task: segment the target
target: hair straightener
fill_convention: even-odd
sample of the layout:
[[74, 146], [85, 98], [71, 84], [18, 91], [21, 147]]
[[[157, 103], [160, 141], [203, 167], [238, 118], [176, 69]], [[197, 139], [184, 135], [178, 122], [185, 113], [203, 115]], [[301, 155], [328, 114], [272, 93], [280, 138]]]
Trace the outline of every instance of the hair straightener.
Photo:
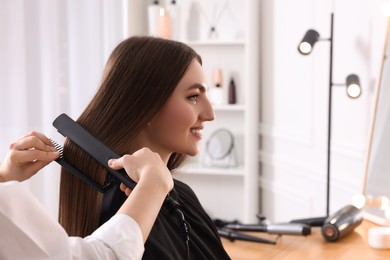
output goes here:
[[133, 190], [136, 184], [127, 174], [124, 169], [118, 170], [114, 170], [108, 166], [108, 159], [119, 158], [120, 156], [110, 149], [72, 119], [65, 114], [62, 114], [53, 121], [53, 125], [63, 136], [68, 138], [91, 156], [106, 168], [109, 176], [106, 179], [105, 183], [101, 184], [79, 171], [65, 160], [63, 154], [63, 150], [60, 145], [53, 141], [51, 141], [60, 153], [60, 157], [55, 161], [58, 163], [71, 173], [76, 176], [89, 185], [95, 188], [102, 193], [108, 192], [106, 191], [113, 187], [112, 178], [115, 183], [124, 183], [129, 188]]

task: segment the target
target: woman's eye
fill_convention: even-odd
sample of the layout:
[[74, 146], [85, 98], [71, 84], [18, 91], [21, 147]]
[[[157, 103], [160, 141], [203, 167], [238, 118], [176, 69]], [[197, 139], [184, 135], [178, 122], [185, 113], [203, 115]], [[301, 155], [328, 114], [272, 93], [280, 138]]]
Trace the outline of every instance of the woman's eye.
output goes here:
[[197, 101], [199, 96], [198, 94], [195, 94], [188, 97], [188, 99], [192, 101]]

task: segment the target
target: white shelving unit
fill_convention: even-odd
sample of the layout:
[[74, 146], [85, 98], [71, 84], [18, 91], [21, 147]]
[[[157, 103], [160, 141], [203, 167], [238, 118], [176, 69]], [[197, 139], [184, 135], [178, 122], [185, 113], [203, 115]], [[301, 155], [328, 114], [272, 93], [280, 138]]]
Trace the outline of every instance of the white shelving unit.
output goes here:
[[[227, 102], [227, 91], [230, 79], [234, 79], [236, 87], [237, 104], [231, 105], [226, 104], [214, 106], [216, 118], [213, 122], [206, 122], [199, 156], [190, 159], [188, 163], [174, 173], [174, 177], [183, 181], [192, 187], [205, 209], [212, 218], [220, 218], [230, 220], [237, 219], [247, 222], [255, 221], [260, 205], [258, 181], [259, 169], [258, 154], [259, 88], [259, 34], [258, 17], [260, 12], [258, 0], [183, 0], [176, 2], [180, 5], [181, 33], [181, 40], [196, 50], [202, 57], [203, 67], [210, 84], [212, 83], [212, 71], [216, 68], [221, 68], [223, 72], [224, 87]], [[205, 166], [205, 144], [212, 133], [221, 128], [228, 129], [233, 133], [238, 164], [234, 167], [215, 167]], [[216, 27], [220, 33], [218, 39], [207, 40], [208, 23], [205, 18], [208, 14], [194, 14], [194, 12], [203, 10], [210, 13], [222, 6], [226, 6]], [[199, 38], [187, 37], [187, 31], [196, 28]], [[129, 9], [146, 7], [128, 0]], [[128, 22], [134, 24], [135, 19]], [[195, 21], [190, 18], [197, 17]]]
[[[216, 117], [215, 121], [206, 123], [200, 155], [191, 159], [189, 163], [183, 167], [175, 177], [189, 184], [194, 190], [205, 208], [213, 218], [236, 219], [247, 222], [256, 221], [256, 215], [259, 211], [260, 203], [258, 188], [258, 135], [259, 107], [258, 103], [259, 97], [259, 82], [258, 77], [259, 65], [259, 56], [258, 21], [259, 5], [257, 0], [230, 1], [230, 10], [238, 11], [233, 19], [241, 19], [237, 23], [242, 26], [241, 30], [244, 34], [241, 39], [231, 39], [225, 30], [226, 39], [214, 40], [184, 41], [198, 52], [202, 57], [204, 69], [211, 85], [211, 77], [213, 69], [221, 67], [224, 77], [224, 90], [227, 92], [229, 82], [231, 77], [235, 80], [238, 103], [233, 105], [222, 105], [214, 106]], [[235, 140], [235, 145], [238, 161], [238, 166], [229, 168], [204, 166], [205, 144], [211, 134], [219, 128], [227, 128], [233, 133]], [[208, 5], [211, 10], [214, 2], [200, 1], [204, 6]], [[218, 2], [223, 5], [223, 0]]]

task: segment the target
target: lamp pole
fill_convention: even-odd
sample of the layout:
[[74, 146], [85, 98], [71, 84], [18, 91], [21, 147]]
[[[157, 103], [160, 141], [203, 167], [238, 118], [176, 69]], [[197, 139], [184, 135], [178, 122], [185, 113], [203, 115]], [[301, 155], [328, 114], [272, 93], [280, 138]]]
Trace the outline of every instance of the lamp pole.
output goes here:
[[[330, 30], [330, 37], [321, 39], [319, 33], [312, 29], [308, 30], [304, 36], [302, 40], [298, 46], [298, 50], [301, 54], [306, 55], [311, 54], [314, 44], [318, 41], [329, 41], [330, 43], [329, 71], [328, 102], [328, 117], [327, 148], [327, 154], [326, 177], [326, 216], [329, 216], [330, 194], [330, 184], [331, 180], [330, 175], [331, 171], [331, 141], [332, 119], [332, 90], [333, 86], [347, 86], [347, 93], [350, 98], [358, 98], [361, 94], [361, 90], [360, 81], [359, 77], [355, 74], [351, 74], [347, 76], [346, 80], [346, 84], [333, 84], [333, 54], [334, 20], [334, 13], [331, 13]], [[312, 219], [305, 219], [301, 220], [296, 220], [297, 222], [301, 221], [314, 220]]]
[[330, 52], [329, 73], [329, 87], [328, 108], [328, 127], [327, 148], [327, 167], [326, 178], [327, 176], [326, 185], [326, 216], [329, 216], [330, 193], [330, 170], [331, 148], [331, 134], [332, 112], [332, 91], [333, 83], [332, 79], [333, 73], [333, 27], [334, 15], [335, 14], [331, 13], [331, 17], [330, 36], [329, 40], [330, 42]]

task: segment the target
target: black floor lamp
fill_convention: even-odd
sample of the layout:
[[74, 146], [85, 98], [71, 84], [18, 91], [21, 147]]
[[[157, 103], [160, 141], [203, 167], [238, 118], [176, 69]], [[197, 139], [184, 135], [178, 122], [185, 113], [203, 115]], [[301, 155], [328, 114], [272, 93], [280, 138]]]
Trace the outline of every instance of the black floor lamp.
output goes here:
[[330, 148], [331, 134], [332, 112], [332, 86], [346, 86], [347, 95], [351, 98], [358, 98], [361, 94], [361, 90], [359, 77], [355, 74], [351, 74], [347, 76], [345, 84], [334, 84], [332, 79], [333, 65], [333, 27], [334, 15], [332, 12], [331, 17], [330, 37], [325, 39], [321, 39], [319, 33], [316, 31], [311, 29], [307, 31], [304, 37], [298, 46], [298, 50], [301, 54], [306, 55], [310, 54], [314, 46], [317, 41], [330, 41], [330, 51], [329, 84], [328, 91], [329, 89], [328, 106], [328, 125], [327, 148], [327, 164], [326, 197], [326, 216], [329, 216], [330, 187]]

